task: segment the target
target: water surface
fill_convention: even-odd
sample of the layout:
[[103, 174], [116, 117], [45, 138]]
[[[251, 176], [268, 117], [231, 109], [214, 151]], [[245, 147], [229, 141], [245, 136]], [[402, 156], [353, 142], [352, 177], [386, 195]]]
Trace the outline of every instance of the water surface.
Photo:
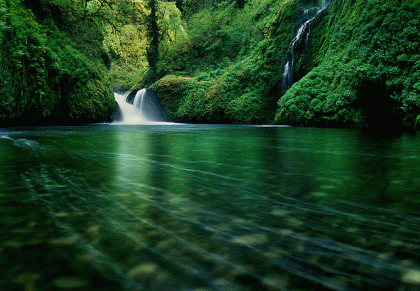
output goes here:
[[3, 231], [0, 235], [1, 290], [316, 290], [411, 290], [420, 277], [419, 204], [420, 168], [419, 133], [376, 134], [357, 129], [331, 129], [214, 125], [157, 125], [96, 125], [81, 127], [56, 127], [0, 129], [0, 226]]

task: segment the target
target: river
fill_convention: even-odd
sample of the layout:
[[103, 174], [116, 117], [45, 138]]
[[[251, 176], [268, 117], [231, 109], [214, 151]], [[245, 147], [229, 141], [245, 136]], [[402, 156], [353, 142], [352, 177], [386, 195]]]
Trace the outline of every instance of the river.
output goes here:
[[76, 127], [0, 128], [0, 259], [1, 269], [0, 290], [320, 290], [418, 290], [420, 278], [419, 194], [420, 184], [420, 133], [380, 133], [358, 129], [331, 129], [233, 125], [196, 125], [155, 123], [147, 125], [112, 125], [104, 124]]

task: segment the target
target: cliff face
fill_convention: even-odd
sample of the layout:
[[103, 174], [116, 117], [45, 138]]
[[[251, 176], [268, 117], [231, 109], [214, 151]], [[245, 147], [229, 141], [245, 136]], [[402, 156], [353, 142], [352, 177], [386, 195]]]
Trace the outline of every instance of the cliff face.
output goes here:
[[34, 1], [2, 0], [0, 4], [0, 18], [0, 125], [79, 123], [98, 121], [108, 117], [115, 107], [115, 102], [113, 96], [106, 65], [110, 62], [108, 56], [102, 50], [102, 36], [94, 22], [85, 17], [80, 9], [71, 5], [71, 1], [38, 0]]
[[[261, 1], [259, 6], [249, 0], [242, 11], [229, 11], [229, 20], [218, 28], [215, 24], [212, 31], [196, 35], [183, 47], [184, 51], [166, 62], [177, 65], [176, 69], [193, 78], [186, 85], [182, 82], [183, 90], [173, 89], [174, 99], [179, 100], [177, 109], [171, 108], [171, 116], [179, 120], [197, 122], [275, 123], [308, 126], [344, 126], [389, 125], [417, 127], [417, 122], [420, 118], [420, 64], [419, 45], [420, 1], [349, 0], [317, 1], [292, 0], [275, 2]], [[293, 61], [294, 66], [290, 71], [294, 83], [287, 91], [283, 88], [286, 63]], [[235, 41], [238, 34], [244, 35], [246, 30], [252, 37], [243, 37], [236, 45], [242, 45], [241, 52], [230, 47], [228, 59], [225, 49]], [[243, 24], [247, 30], [235, 26], [236, 17], [248, 17], [249, 25]], [[305, 28], [299, 39], [295, 39], [300, 26], [313, 17], [309, 28]], [[158, 94], [163, 82], [157, 82], [152, 87]], [[207, 67], [199, 62], [203, 59], [208, 61]], [[165, 64], [161, 64], [160, 71], [165, 73]], [[320, 7], [331, 4], [320, 13]], [[166, 73], [173, 73], [168, 65]], [[169, 99], [167, 90], [163, 98]]]

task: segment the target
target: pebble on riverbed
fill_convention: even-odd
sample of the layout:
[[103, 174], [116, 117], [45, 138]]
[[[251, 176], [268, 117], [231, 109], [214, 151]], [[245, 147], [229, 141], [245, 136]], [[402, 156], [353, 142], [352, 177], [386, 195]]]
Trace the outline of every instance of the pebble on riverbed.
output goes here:
[[4, 247], [19, 248], [21, 248], [24, 244], [20, 242], [16, 241], [8, 241], [4, 243]]
[[420, 270], [414, 269], [407, 269], [402, 275], [402, 281], [405, 283], [411, 284], [420, 285]]
[[62, 237], [54, 239], [50, 241], [50, 244], [57, 246], [68, 246], [73, 245], [78, 241], [78, 237], [76, 236], [70, 236], [68, 237]]
[[25, 273], [20, 275], [14, 279], [15, 282], [21, 284], [28, 284], [33, 283], [39, 279], [41, 278], [41, 276], [40, 274], [32, 273]]
[[92, 263], [99, 258], [99, 255], [94, 253], [82, 253], [77, 256], [77, 261], [84, 263]]
[[56, 216], [54, 217], [60, 218], [64, 218], [69, 216], [70, 215], [66, 212], [61, 212], [53, 214]]
[[290, 276], [287, 274], [281, 275], [277, 275], [271, 274], [273, 275], [268, 275], [262, 279], [262, 284], [270, 290], [287, 290], [289, 284]]
[[128, 272], [128, 276], [132, 278], [143, 278], [148, 277], [155, 273], [158, 269], [158, 268], [157, 264], [150, 262], [136, 266]]
[[267, 236], [264, 234], [249, 234], [251, 235], [246, 235], [238, 237], [233, 238], [232, 241], [234, 243], [240, 244], [257, 245], [263, 244], [267, 242], [268, 240]]
[[85, 287], [89, 285], [89, 281], [84, 279], [79, 278], [67, 277], [59, 277], [53, 281], [53, 285], [59, 288], [64, 289], [73, 289], [78, 288]]
[[290, 211], [282, 209], [274, 209], [271, 213], [276, 216], [285, 217], [283, 216], [288, 216], [290, 213]]

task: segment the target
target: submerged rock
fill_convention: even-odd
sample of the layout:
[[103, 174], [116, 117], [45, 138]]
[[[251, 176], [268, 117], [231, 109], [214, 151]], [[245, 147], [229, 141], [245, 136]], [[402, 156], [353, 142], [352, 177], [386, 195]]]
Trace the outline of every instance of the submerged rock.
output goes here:
[[17, 277], [16, 277], [14, 281], [17, 283], [22, 284], [32, 283], [41, 278], [41, 276], [40, 274], [32, 273], [26, 273], [22, 274]]
[[420, 270], [414, 269], [407, 269], [402, 275], [402, 281], [405, 283], [411, 284], [420, 285]]
[[19, 248], [23, 246], [24, 244], [20, 242], [16, 241], [8, 241], [4, 243], [5, 248], [6, 247]]
[[84, 287], [89, 285], [89, 281], [85, 279], [78, 278], [72, 277], [59, 277], [53, 281], [53, 285], [59, 288], [64, 289], [72, 289]]
[[249, 235], [245, 235], [240, 237], [236, 237], [232, 239], [233, 244], [234, 243], [241, 244], [258, 245], [266, 243], [268, 240], [267, 236], [264, 234], [251, 234]]
[[270, 290], [287, 290], [289, 283], [290, 277], [288, 274], [282, 275], [272, 274], [264, 277], [262, 280], [263, 285]]
[[142, 264], [135, 267], [128, 272], [128, 276], [132, 278], [146, 277], [150, 276], [155, 273], [158, 269], [158, 268], [157, 264], [151, 262], [147, 262], [147, 263]]
[[67, 246], [75, 244], [78, 241], [78, 237], [74, 236], [69, 236], [71, 237], [63, 237], [54, 239], [50, 241], [50, 244], [57, 246]]
[[69, 216], [70, 215], [66, 212], [61, 212], [53, 214], [58, 218], [64, 218]]
[[274, 209], [271, 213], [276, 216], [285, 217], [283, 216], [288, 216], [290, 213], [290, 211], [282, 209]]

